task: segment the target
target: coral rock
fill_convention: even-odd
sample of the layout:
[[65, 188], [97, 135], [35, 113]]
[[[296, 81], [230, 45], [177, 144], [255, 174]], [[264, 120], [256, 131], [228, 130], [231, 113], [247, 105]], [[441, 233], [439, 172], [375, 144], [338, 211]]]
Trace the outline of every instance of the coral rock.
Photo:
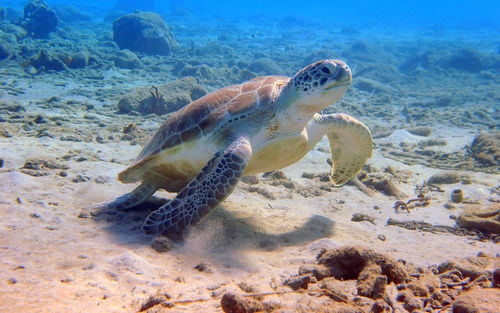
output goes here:
[[42, 0], [33, 0], [24, 7], [24, 14], [23, 19], [21, 22], [21, 26], [25, 28], [30, 36], [39, 37], [47, 37], [50, 33], [55, 31], [57, 27], [58, 23], [58, 18], [54, 10], [50, 9], [46, 3]]
[[161, 115], [173, 112], [180, 109], [191, 102], [208, 93], [202, 86], [198, 84], [195, 78], [191, 77], [185, 77], [173, 82], [157, 86], [151, 86], [138, 89], [124, 96], [118, 103], [118, 108], [120, 113], [128, 113], [132, 111], [137, 111], [145, 115], [153, 113]]
[[477, 136], [473, 141], [471, 146], [471, 150], [474, 154], [474, 158], [484, 166], [500, 166], [500, 132], [496, 132], [494, 133], [484, 133]]
[[500, 289], [494, 288], [489, 289], [472, 289], [460, 295], [453, 303], [453, 313], [493, 313], [498, 312], [499, 308], [500, 294]]
[[113, 22], [113, 39], [121, 49], [128, 49], [145, 53], [151, 55], [168, 55], [177, 48], [177, 44], [167, 25], [164, 22], [159, 14], [148, 12], [139, 12], [122, 16]]
[[239, 295], [231, 293], [227, 293], [222, 296], [221, 302], [221, 306], [223, 311], [227, 313], [241, 313], [260, 312], [265, 310], [264, 305], [260, 302], [249, 298], [245, 298]]

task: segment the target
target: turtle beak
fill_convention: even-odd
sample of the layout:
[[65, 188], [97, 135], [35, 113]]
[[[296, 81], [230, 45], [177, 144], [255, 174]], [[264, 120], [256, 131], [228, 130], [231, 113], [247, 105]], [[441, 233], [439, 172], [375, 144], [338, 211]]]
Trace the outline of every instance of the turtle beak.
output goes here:
[[352, 83], [352, 75], [351, 71], [347, 65], [343, 61], [339, 60], [326, 60], [323, 65], [324, 71], [329, 70], [331, 77], [331, 82], [323, 89], [326, 91], [336, 87], [339, 87], [349, 85]]

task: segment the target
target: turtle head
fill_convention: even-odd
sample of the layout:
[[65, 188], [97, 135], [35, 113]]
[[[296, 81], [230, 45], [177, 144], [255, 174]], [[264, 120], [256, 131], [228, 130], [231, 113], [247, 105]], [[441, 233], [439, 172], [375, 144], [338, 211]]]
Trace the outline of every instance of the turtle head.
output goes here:
[[341, 98], [350, 85], [352, 80], [352, 75], [350, 69], [343, 61], [337, 60], [321, 60], [307, 66], [294, 75], [290, 81], [288, 86], [297, 97], [296, 105], [300, 106], [300, 109], [307, 112], [317, 112]]

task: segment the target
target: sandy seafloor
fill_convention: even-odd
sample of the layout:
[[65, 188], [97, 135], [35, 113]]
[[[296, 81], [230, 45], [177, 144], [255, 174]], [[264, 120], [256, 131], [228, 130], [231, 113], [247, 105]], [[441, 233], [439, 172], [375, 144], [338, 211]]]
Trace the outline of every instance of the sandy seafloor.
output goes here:
[[[165, 83], [177, 79], [168, 65], [153, 71], [155, 57], [144, 57], [144, 67], [132, 70], [111, 67], [89, 73], [84, 70], [27, 74], [23, 70], [21, 57], [0, 63], [0, 101], [4, 106], [17, 103], [26, 110], [15, 112], [1, 109], [0, 157], [4, 162], [0, 177], [0, 312], [135, 312], [149, 296], [167, 293], [175, 300], [207, 298], [212, 300], [178, 305], [172, 308], [157, 308], [158, 312], [203, 312], [220, 311], [220, 296], [227, 290], [239, 290], [238, 284], [245, 281], [257, 292], [268, 292], [304, 264], [313, 264], [320, 249], [357, 244], [424, 267], [479, 254], [495, 257], [499, 252], [498, 243], [469, 236], [411, 230], [385, 224], [389, 218], [405, 221], [421, 221], [435, 225], [455, 226], [455, 217], [467, 208], [498, 207], [498, 165], [484, 168], [464, 152], [479, 133], [497, 132], [500, 94], [498, 68], [488, 68], [474, 72], [454, 68], [418, 66], [413, 73], [400, 73], [397, 68], [416, 52], [430, 51], [435, 60], [452, 55], [462, 48], [471, 48], [487, 59], [495, 58], [495, 35], [485, 30], [449, 30], [385, 31], [370, 27], [352, 35], [339, 35], [338, 30], [298, 29], [285, 33], [284, 28], [252, 25], [229, 28], [225, 25], [208, 27], [201, 22], [190, 31], [179, 19], [170, 23], [183, 52], [180, 56], [165, 57], [156, 61], [205, 63], [215, 71], [212, 77], [201, 77], [199, 82], [210, 91], [237, 82], [216, 71], [228, 67], [222, 55], [192, 52], [189, 42], [194, 42], [195, 50], [205, 48], [208, 41], [231, 49], [231, 60], [241, 60], [242, 68], [257, 57], [271, 60], [289, 76], [306, 64], [306, 58], [325, 58], [330, 51], [347, 62], [354, 70], [354, 86], [339, 103], [333, 105], [328, 111], [350, 113], [373, 129], [375, 151], [364, 172], [384, 174], [400, 191], [400, 197], [387, 195], [368, 186], [369, 192], [351, 183], [337, 189], [318, 179], [304, 178], [303, 172], [321, 175], [328, 172], [328, 144], [325, 139], [301, 161], [282, 171], [294, 184], [294, 189], [272, 185], [272, 178], [259, 178], [258, 188], [272, 193], [274, 200], [252, 190], [249, 184], [241, 183], [223, 205], [191, 231], [184, 242], [175, 244], [171, 251], [160, 253], [151, 248], [152, 237], [143, 234], [140, 227], [148, 211], [106, 212], [93, 216], [84, 208], [97, 202], [109, 200], [134, 188], [116, 181], [116, 175], [137, 156], [144, 138], [136, 138], [139, 145], [121, 139], [123, 127], [133, 123], [143, 130], [145, 137], [153, 133], [165, 117], [155, 115], [137, 116], [116, 113], [118, 98], [135, 88]], [[394, 211], [394, 201], [415, 198], [415, 188], [436, 173], [459, 170], [460, 182], [439, 185], [443, 192], [429, 191], [430, 205], [413, 208], [410, 213]], [[390, 153], [433, 138], [445, 140], [445, 145], [429, 147], [434, 156], [418, 155], [413, 158]], [[48, 160], [64, 168], [33, 170], [41, 175], [21, 169], [30, 158]], [[109, 38], [109, 25], [98, 29], [97, 36], [83, 28], [89, 47]], [[469, 203], [448, 205], [451, 190], [462, 189]], [[403, 129], [427, 126], [433, 131], [427, 136], [416, 136]], [[350, 221], [354, 213], [363, 213], [373, 217], [373, 223]], [[355, 82], [362, 78], [376, 85], [373, 90], [364, 90]], [[276, 296], [275, 301], [299, 301], [303, 295]], [[197, 271], [194, 267], [203, 262], [210, 264], [211, 273]], [[446, 107], [441, 107], [432, 100], [450, 97]], [[51, 38], [61, 46], [71, 40]], [[32, 123], [41, 114], [47, 123]], [[216, 40], [224, 28], [227, 38]], [[173, 194], [158, 192], [159, 196], [171, 198]], [[66, 26], [72, 35], [78, 32], [70, 26]]]

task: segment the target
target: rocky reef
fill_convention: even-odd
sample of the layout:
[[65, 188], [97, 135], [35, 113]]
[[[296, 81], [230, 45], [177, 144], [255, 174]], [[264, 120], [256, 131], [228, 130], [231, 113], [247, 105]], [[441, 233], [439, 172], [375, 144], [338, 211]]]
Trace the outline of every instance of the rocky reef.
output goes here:
[[41, 38], [46, 37], [57, 29], [58, 23], [58, 18], [55, 11], [49, 7], [47, 3], [43, 0], [31, 0], [24, 8], [24, 14], [20, 24], [27, 31], [28, 35]]
[[128, 49], [151, 55], [169, 55], [177, 48], [177, 44], [172, 34], [160, 15], [152, 12], [139, 12], [122, 16], [113, 22], [113, 39], [121, 49]]
[[173, 82], [156, 86], [140, 88], [123, 96], [118, 102], [118, 111], [121, 113], [133, 114], [133, 112], [146, 115], [152, 113], [162, 115], [176, 111], [195, 100], [201, 97], [207, 93], [206, 89], [199, 85], [194, 77], [183, 77]]

